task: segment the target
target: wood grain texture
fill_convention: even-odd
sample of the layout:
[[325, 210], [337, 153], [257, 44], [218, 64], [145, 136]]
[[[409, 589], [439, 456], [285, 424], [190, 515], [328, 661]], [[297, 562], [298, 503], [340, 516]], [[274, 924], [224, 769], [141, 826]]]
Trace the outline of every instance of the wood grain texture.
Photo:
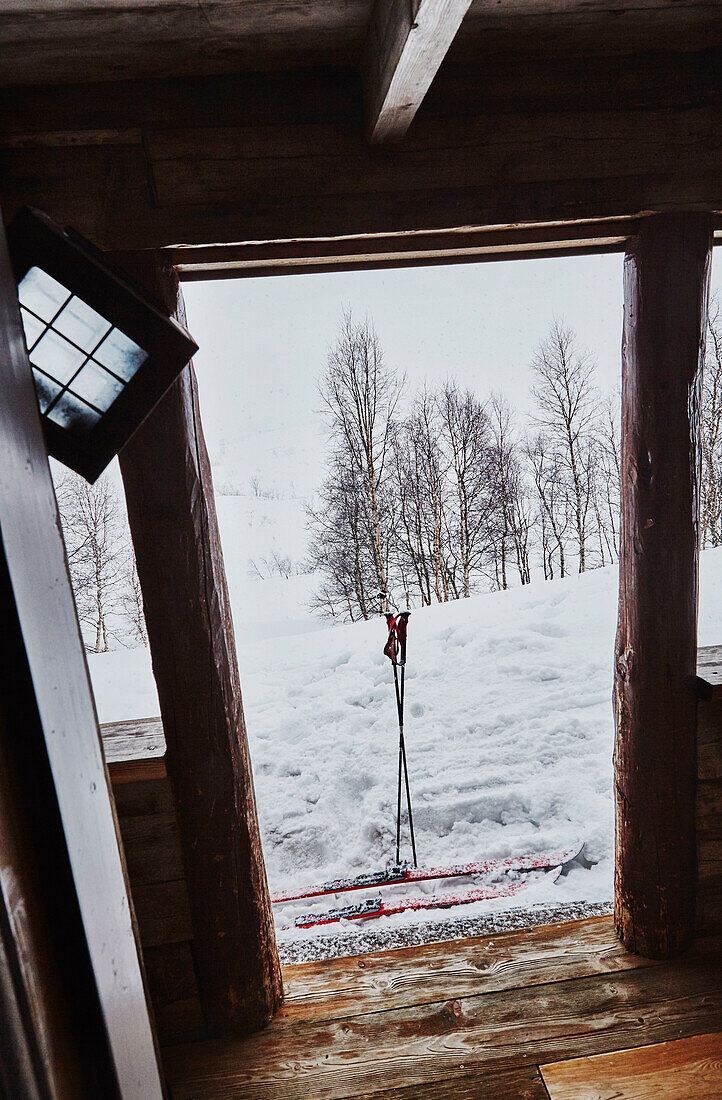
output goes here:
[[424, 945], [355, 957], [301, 964], [284, 968], [285, 1001], [276, 1020], [280, 1021], [320, 1020], [377, 1011], [380, 1003], [391, 1009], [443, 999], [452, 988], [456, 997], [477, 995], [489, 991], [543, 985], [567, 978], [609, 973], [656, 964], [628, 952], [619, 942], [608, 916], [586, 920], [583, 927], [575, 923], [553, 925], [491, 939], [475, 938]]
[[[202, 432], [195, 375], [190, 365], [123, 450], [120, 461], [167, 747], [166, 763], [175, 799], [192, 928], [193, 951], [204, 1018], [211, 1035], [250, 1031], [266, 1023], [282, 1000], [281, 977], [259, 831], [230, 608], [213, 494], [211, 469]], [[183, 310], [176, 274], [156, 255], [135, 259], [129, 269], [180, 320]], [[143, 942], [168, 942], [168, 927], [175, 913], [158, 908], [162, 899], [158, 896], [152, 918], [165, 917], [162, 932], [143, 924], [144, 907], [137, 902]], [[137, 887], [135, 895], [159, 892], [163, 883]], [[175, 938], [192, 938], [179, 922]]]
[[151, 814], [166, 813], [173, 809], [175, 805], [170, 784], [164, 771], [160, 776], [153, 771], [159, 762], [152, 760], [147, 762], [137, 761], [116, 766], [124, 768], [132, 766], [135, 770], [135, 776], [126, 780], [124, 775], [120, 783], [113, 783], [113, 794], [119, 819]]
[[[32, 717], [35, 713], [38, 767], [49, 769], [57, 817], [49, 843], [58, 835], [66, 867], [67, 927], [72, 928], [71, 910], [77, 909], [82, 928], [73, 935], [81, 986], [77, 1007], [88, 1011], [88, 1042], [100, 1032], [97, 1064], [106, 1075], [117, 1074], [121, 1092], [128, 1097], [160, 1098], [162, 1094], [124, 868], [91, 687], [71, 585], [63, 537], [23, 335], [15, 281], [11, 268], [4, 233], [0, 235], [0, 532], [16, 627], [23, 640], [25, 671], [33, 686], [26, 707], [29, 725], [23, 736], [32, 736]], [[18, 681], [7, 698], [11, 707], [21, 689]], [[63, 900], [58, 886], [58, 920], [62, 922]], [[57, 871], [60, 884], [64, 878], [59, 864]]]
[[133, 885], [182, 879], [184, 874], [175, 808], [165, 813], [121, 819], [120, 824], [128, 874]]
[[632, 950], [656, 958], [679, 952], [693, 935], [696, 880], [695, 789], [697, 774], [697, 540], [698, 502], [696, 490], [699, 398], [712, 238], [711, 218], [700, 214], [656, 216], [643, 223], [625, 258], [622, 364], [622, 450], [619, 606], [613, 699], [616, 731], [614, 770], [616, 813], [615, 920], [620, 939]]
[[405, 135], [453, 40], [472, 0], [375, 0], [366, 39], [364, 63], [367, 132], [371, 141], [376, 143], [400, 140]]
[[512, 187], [541, 186], [559, 181], [614, 180], [643, 176], [662, 176], [669, 168], [669, 141], [680, 146], [709, 179], [710, 161], [722, 147], [722, 140], [715, 132], [718, 109], [641, 111], [575, 111], [567, 108], [563, 113], [468, 117], [455, 126], [448, 118], [421, 120], [403, 143], [370, 152], [352, 124], [321, 124], [298, 131], [289, 127], [206, 127], [201, 134], [191, 129], [148, 130], [146, 141], [158, 204], [163, 207], [229, 202], [241, 192], [248, 202], [292, 192], [300, 199], [316, 196], [351, 195], [372, 191], [382, 194], [398, 190], [400, 182], [421, 181], [428, 191], [481, 185], [484, 180], [497, 179]]
[[[321, 63], [359, 63], [373, 0], [156, 0], [98, 0], [93, 4], [78, 0], [6, 0], [0, 19], [0, 80], [6, 83], [73, 82], [79, 79], [111, 80], [120, 77], [161, 76], [174, 73], [220, 73], [272, 67], [292, 68]], [[581, 53], [626, 54], [652, 45], [664, 50], [695, 49], [720, 36], [720, 7], [712, 0], [652, 0], [632, 5], [623, 0], [516, 0], [502, 4], [489, 0], [474, 0], [453, 45], [463, 57], [475, 59], [537, 51], [556, 57]]]
[[457, 39], [460, 54], [471, 58], [478, 57], [481, 48], [491, 54], [510, 50], [513, 41], [518, 52], [527, 52], [532, 48], [551, 57], [562, 57], [571, 53], [629, 54], [647, 46], [675, 50], [683, 39], [691, 49], [698, 48], [721, 34], [720, 10], [713, 0], [685, 0], [681, 3], [671, 3], [667, 0], [648, 0], [644, 3], [631, 5], [622, 0], [538, 0], [516, 0], [511, 4], [497, 4], [490, 0], [474, 0]]
[[478, 262], [489, 260], [582, 254], [586, 251], [623, 251], [627, 241], [636, 231], [637, 219], [608, 219], [597, 222], [580, 222], [569, 225], [529, 226], [522, 230], [512, 226], [490, 230], [461, 230], [433, 233], [414, 233], [309, 241], [279, 241], [262, 244], [200, 246], [165, 250], [165, 254], [176, 265], [182, 282], [217, 278], [266, 276], [327, 271], [338, 271], [447, 263]]
[[652, 1097], [661, 1100], [711, 1100], [722, 1095], [722, 1034], [718, 1032], [643, 1047], [630, 1051], [623, 1051], [545, 1065], [540, 1067], [551, 1100], [647, 1100]]
[[165, 742], [161, 718], [150, 718], [105, 724], [100, 727], [106, 761], [111, 762], [162, 757], [165, 752]]
[[131, 889], [143, 949], [173, 943], [185, 943], [191, 941], [194, 935], [191, 919], [187, 886], [184, 878], [172, 881], [138, 884]]
[[134, 784], [138, 782], [149, 782], [156, 779], [163, 780], [167, 774], [164, 756], [146, 759], [134, 759], [108, 762], [108, 771], [114, 790], [125, 784]]
[[696, 905], [695, 929], [698, 936], [719, 935], [722, 931], [722, 887], [713, 885], [700, 885], [697, 892]]
[[700, 697], [707, 700], [718, 701], [722, 700], [722, 646], [703, 647], [698, 650], [697, 667], [697, 673], [700, 684]]
[[321, 61], [346, 61], [358, 53], [371, 8], [371, 0], [316, 0], [300, 3], [296, 0], [161, 0], [101, 0], [93, 4], [77, 0], [18, 0], [4, 5], [0, 23], [0, 81], [4, 83], [77, 82], [81, 73], [88, 79], [107, 80], [120, 77], [161, 76], [184, 71], [191, 73], [221, 73], [279, 65], [290, 67]]
[[555, 982], [535, 987], [455, 998], [452, 979], [442, 1000], [384, 1011], [382, 999], [376, 1012], [294, 1024], [272, 1021], [267, 1029], [246, 1039], [189, 1045], [166, 1050], [165, 1064], [175, 1100], [232, 1100], [265, 1100], [271, 1098], [333, 1100], [406, 1088], [409, 1092], [460, 1076], [484, 1072], [493, 1074], [565, 1058], [605, 1052], [719, 1029], [722, 1022], [722, 993], [718, 973], [720, 941], [701, 944], [686, 956], [654, 966]]
[[[620, 74], [619, 59], [588, 59], [496, 58], [488, 66], [458, 67], [448, 57], [402, 144], [371, 147], [363, 136], [360, 81], [354, 70], [128, 82], [68, 87], [60, 98], [51, 87], [0, 90], [0, 163], [7, 214], [29, 201], [63, 224], [72, 224], [105, 248], [140, 248], [437, 230], [462, 227], [510, 226], [513, 243], [523, 243], [523, 223], [567, 222], [584, 218], [635, 217], [651, 210], [690, 208], [722, 209], [719, 47], [697, 53], [635, 54]], [[84, 129], [90, 134], [142, 132], [141, 144], [79, 144]], [[63, 131], [73, 136], [74, 144], [60, 142]]]
[[699, 754], [699, 762], [698, 767], [700, 779], [712, 781], [716, 783], [722, 781], [722, 741], [714, 740], [700, 742], [698, 750]]
[[[200, 1000], [192, 947], [192, 929], [174, 798], [163, 760], [132, 760], [111, 765], [111, 779], [132, 894], [140, 932], [147, 984], [159, 1039], [162, 1044], [184, 1042], [203, 1038], [206, 1032]], [[156, 774], [160, 765], [163, 774]]]
[[537, 1067], [531, 1067], [499, 1073], [481, 1071], [474, 1074], [466, 1074], [462, 1071], [449, 1078], [422, 1085], [399, 1086], [374, 1092], [362, 1092], [344, 1100], [549, 1100], [548, 1094]]
[[161, 1043], [168, 1044], [198, 1040], [205, 1036], [205, 1026], [201, 1008], [194, 962], [190, 942], [145, 945], [143, 954], [156, 1024]]

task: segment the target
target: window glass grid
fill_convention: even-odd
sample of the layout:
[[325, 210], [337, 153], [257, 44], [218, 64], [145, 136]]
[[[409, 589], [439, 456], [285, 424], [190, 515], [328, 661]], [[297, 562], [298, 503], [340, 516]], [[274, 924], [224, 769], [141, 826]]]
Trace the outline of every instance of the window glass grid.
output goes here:
[[[110, 323], [89, 352], [55, 327], [55, 323], [74, 296], [70, 294], [49, 322], [44, 321], [37, 313], [26, 305], [21, 307], [42, 326], [42, 331], [28, 349], [29, 357], [48, 331], [53, 331], [70, 345], [84, 357], [82, 361], [68, 381], [61, 385], [60, 391], [44, 410], [43, 415], [47, 416], [68, 390], [80, 401], [102, 416], [107, 410], [101, 409], [86, 397], [78, 395], [73, 389], [73, 384], [85, 367], [91, 363], [123, 388], [127, 385], [127, 381], [110, 368], [99, 362], [94, 355], [115, 329]], [[53, 378], [49, 373], [33, 363], [33, 368], [58, 385], [58, 380]]]
[[[43, 412], [43, 416], [52, 411], [52, 408], [68, 389], [76, 399], [87, 405], [94, 411], [104, 416], [104, 411], [96, 406], [92, 401], [75, 393], [71, 388], [71, 382], [66, 385], [62, 386], [56, 396]], [[34, 372], [41, 375], [57, 386], [57, 380], [53, 378], [40, 368], [32, 364]]]
[[[23, 310], [29, 314], [39, 322], [42, 327], [40, 334], [33, 343], [32, 348], [28, 348], [28, 352], [37, 345], [46, 333], [52, 329], [54, 323], [63, 311], [73, 295], [69, 294], [68, 298], [63, 302], [50, 321], [45, 321], [42, 317], [21, 301], [20, 303]], [[76, 349], [84, 354], [87, 354], [83, 349], [74, 345]], [[72, 343], [72, 341], [67, 342]]]

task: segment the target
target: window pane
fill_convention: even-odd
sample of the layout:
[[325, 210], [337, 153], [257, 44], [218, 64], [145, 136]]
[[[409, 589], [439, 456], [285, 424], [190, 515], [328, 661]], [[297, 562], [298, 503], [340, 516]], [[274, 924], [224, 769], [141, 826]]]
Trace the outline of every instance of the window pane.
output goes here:
[[37, 371], [33, 369], [33, 374], [35, 382], [38, 399], [41, 412], [45, 412], [52, 400], [57, 396], [61, 389], [60, 385], [55, 382], [51, 379]]
[[48, 419], [65, 428], [84, 431], [89, 430], [97, 423], [101, 415], [67, 390], [48, 414]]
[[94, 358], [125, 380], [129, 381], [143, 362], [147, 359], [147, 353], [119, 330], [114, 328], [100, 346], [94, 353]]
[[32, 267], [21, 281], [18, 290], [20, 304], [26, 306], [44, 320], [49, 322], [61, 306], [71, 295], [68, 290], [40, 268]]
[[79, 298], [73, 297], [53, 323], [53, 327], [81, 347], [88, 353], [92, 352], [103, 336], [111, 329], [111, 324]]
[[63, 383], [67, 383], [85, 359], [85, 355], [70, 344], [61, 336], [49, 329], [33, 350], [31, 360], [33, 365], [39, 367], [47, 374]]
[[122, 390], [124, 384], [92, 361], [87, 363], [73, 381], [72, 386], [73, 392], [84, 398], [104, 413]]
[[21, 308], [21, 314], [25, 335], [27, 348], [31, 348], [44, 330], [45, 326], [32, 315], [25, 310]]

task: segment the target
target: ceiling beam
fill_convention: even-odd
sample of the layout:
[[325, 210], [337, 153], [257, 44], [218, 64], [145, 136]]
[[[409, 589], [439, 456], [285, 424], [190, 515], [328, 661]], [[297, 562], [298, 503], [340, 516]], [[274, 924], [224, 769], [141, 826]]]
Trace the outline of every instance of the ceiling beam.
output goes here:
[[472, 0], [376, 0], [372, 14], [366, 42], [364, 66], [367, 125], [370, 140], [375, 143], [400, 140], [405, 134], [460, 26]]
[[576, 255], [594, 252], [624, 251], [627, 243], [637, 232], [638, 218], [612, 219], [518, 227], [500, 226], [493, 229], [476, 228], [422, 233], [417, 232], [308, 240], [285, 240], [239, 244], [199, 246], [177, 246], [165, 249], [164, 253], [184, 281], [353, 270], [372, 268], [386, 268], [550, 256]]
[[[71, 225], [105, 249], [119, 250], [353, 236], [470, 228], [516, 227], [514, 242], [520, 244], [531, 225], [638, 216], [650, 211], [696, 209], [722, 212], [722, 99], [718, 78], [722, 49], [693, 54], [637, 55], [628, 59], [491, 59], [484, 67], [459, 71], [448, 56], [404, 142], [371, 147], [360, 131], [361, 82], [353, 70], [280, 76], [194, 78], [66, 87], [60, 97], [54, 88], [0, 89], [0, 194], [8, 217], [24, 204], [35, 205], [61, 225]], [[369, 259], [394, 262], [410, 243], [387, 240]], [[430, 239], [410, 246], [430, 260], [447, 246]], [[328, 259], [320, 253], [296, 257], [305, 264]]]

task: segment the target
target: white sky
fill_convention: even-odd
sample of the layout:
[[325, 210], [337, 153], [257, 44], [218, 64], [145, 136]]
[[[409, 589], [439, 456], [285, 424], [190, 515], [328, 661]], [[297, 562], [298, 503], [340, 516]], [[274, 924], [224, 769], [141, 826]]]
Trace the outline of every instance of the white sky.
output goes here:
[[570, 325], [599, 362], [599, 387], [611, 391], [619, 385], [622, 312], [622, 255], [611, 255], [470, 264], [407, 269], [290, 276], [184, 284], [189, 327], [200, 347], [196, 360], [205, 429], [212, 455], [223, 441], [231, 445], [256, 439], [260, 460], [267, 432], [276, 439], [280, 430], [320, 452], [322, 439], [316, 381], [323, 368], [344, 307], [358, 316], [368, 315], [376, 326], [388, 362], [407, 374], [411, 391], [426, 380], [440, 380], [452, 375], [484, 395], [493, 390], [500, 391], [523, 412], [529, 410], [530, 364], [537, 344], [545, 337], [555, 316]]

